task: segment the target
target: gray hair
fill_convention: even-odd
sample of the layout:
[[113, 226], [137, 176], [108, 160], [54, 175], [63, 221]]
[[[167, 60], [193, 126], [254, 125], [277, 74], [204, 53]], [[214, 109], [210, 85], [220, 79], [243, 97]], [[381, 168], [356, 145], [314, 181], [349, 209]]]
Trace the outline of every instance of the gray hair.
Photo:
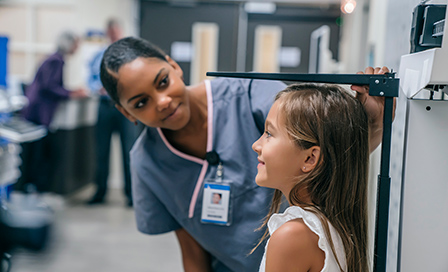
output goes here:
[[63, 31], [58, 37], [56, 41], [57, 47], [57, 51], [63, 54], [66, 54], [71, 52], [75, 46], [78, 41], [78, 36], [74, 33], [70, 31]]
[[108, 29], [111, 28], [115, 26], [122, 27], [120, 20], [116, 18], [112, 18], [108, 19], [108, 20], [106, 24], [106, 28]]

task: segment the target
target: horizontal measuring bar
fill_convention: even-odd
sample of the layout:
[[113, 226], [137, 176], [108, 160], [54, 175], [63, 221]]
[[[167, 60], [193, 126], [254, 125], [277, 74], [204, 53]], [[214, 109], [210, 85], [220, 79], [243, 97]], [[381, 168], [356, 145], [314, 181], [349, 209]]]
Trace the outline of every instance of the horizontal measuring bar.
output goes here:
[[207, 72], [206, 76], [223, 77], [250, 78], [251, 79], [279, 80], [284, 81], [307, 82], [320, 83], [345, 84], [362, 85], [368, 85], [372, 87], [369, 93], [376, 96], [381, 96], [398, 97], [398, 79], [394, 79], [395, 73], [377, 74], [309, 74], [287, 73], [267, 73], [245, 72]]

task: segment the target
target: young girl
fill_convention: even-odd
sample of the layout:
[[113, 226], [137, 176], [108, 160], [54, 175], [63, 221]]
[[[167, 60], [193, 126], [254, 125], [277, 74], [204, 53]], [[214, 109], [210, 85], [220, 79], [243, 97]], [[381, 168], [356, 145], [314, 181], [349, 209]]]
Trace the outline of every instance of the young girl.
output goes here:
[[[185, 271], [253, 271], [257, 269], [263, 254], [262, 246], [251, 255], [247, 255], [260, 238], [260, 233], [252, 231], [259, 226], [268, 211], [274, 190], [259, 187], [255, 182], [257, 159], [251, 148], [252, 143], [263, 133], [263, 125], [276, 94], [287, 86], [283, 83], [276, 81], [220, 78], [203, 82], [193, 86], [186, 86], [183, 81], [183, 71], [175, 61], [149, 42], [138, 38], [128, 37], [114, 43], [105, 51], [101, 66], [101, 81], [110, 96], [116, 103], [116, 107], [132, 122], [139, 121], [146, 126], [130, 153], [132, 188], [137, 226], [140, 231], [147, 234], [158, 234], [174, 231], [179, 241]], [[221, 200], [220, 208], [224, 206], [230, 210], [227, 224], [202, 223], [202, 206], [210, 203], [204, 195], [204, 181], [216, 178], [218, 162], [222, 164], [224, 171], [223, 179], [231, 181], [230, 201]], [[372, 99], [363, 87], [359, 87], [359, 98], [370, 109], [371, 123], [375, 133], [371, 138], [372, 147], [376, 147], [381, 140], [382, 114], [381, 100]], [[365, 73], [381, 73], [380, 68], [374, 70], [370, 66]]]
[[[299, 84], [289, 86], [278, 94], [266, 120], [264, 133], [253, 145], [253, 150], [257, 152], [259, 161], [256, 183], [261, 186], [276, 189], [269, 220], [263, 224], [269, 226], [264, 237], [270, 236], [259, 271], [351, 271], [355, 272], [368, 271], [367, 210], [366, 197], [369, 151], [368, 120], [366, 112], [360, 102], [337, 86], [329, 85]], [[277, 214], [281, 200], [281, 193], [286, 197], [290, 205], [282, 214]]]

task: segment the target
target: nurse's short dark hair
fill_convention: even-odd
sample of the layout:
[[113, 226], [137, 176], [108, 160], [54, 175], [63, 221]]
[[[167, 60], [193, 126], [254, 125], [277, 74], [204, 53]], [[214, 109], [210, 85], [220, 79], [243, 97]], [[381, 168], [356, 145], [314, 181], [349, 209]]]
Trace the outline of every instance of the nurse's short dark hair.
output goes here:
[[147, 58], [155, 58], [166, 61], [166, 54], [159, 48], [147, 40], [135, 37], [126, 37], [111, 44], [106, 50], [101, 61], [100, 72], [100, 78], [103, 86], [109, 95], [115, 103], [119, 104], [119, 99], [117, 87], [118, 80], [117, 75], [120, 68], [124, 65], [131, 62], [140, 57]]

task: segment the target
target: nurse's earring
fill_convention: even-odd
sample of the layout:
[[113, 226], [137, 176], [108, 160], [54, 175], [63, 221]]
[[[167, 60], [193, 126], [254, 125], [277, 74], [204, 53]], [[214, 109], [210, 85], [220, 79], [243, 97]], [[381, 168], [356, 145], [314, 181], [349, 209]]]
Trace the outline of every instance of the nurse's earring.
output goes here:
[[306, 171], [306, 167], [304, 165], [303, 170], [304, 171]]

